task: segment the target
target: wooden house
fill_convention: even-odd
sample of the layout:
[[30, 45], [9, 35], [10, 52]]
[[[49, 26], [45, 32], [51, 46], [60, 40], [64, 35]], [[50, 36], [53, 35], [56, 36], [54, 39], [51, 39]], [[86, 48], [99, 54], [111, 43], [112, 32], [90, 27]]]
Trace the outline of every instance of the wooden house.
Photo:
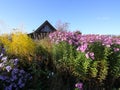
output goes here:
[[43, 38], [48, 36], [49, 34], [50, 33], [56, 31], [56, 29], [46, 20], [45, 22], [34, 31], [33, 32], [28, 34], [28, 36], [29, 36], [33, 39], [43, 39]]

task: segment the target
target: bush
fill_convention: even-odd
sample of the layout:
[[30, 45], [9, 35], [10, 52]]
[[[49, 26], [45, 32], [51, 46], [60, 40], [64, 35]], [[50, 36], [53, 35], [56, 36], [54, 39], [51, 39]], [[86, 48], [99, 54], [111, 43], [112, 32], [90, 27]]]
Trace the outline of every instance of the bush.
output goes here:
[[27, 60], [32, 60], [30, 59], [32, 55], [33, 57], [35, 53], [35, 44], [32, 39], [27, 36], [28, 35], [21, 32], [15, 32], [17, 33], [13, 33], [9, 35], [5, 35], [1, 36], [0, 41], [1, 39], [1, 43], [3, 43], [6, 49], [8, 54], [12, 56], [16, 56], [21, 58], [25, 58], [23, 59], [27, 58]]
[[74, 47], [71, 45], [65, 42], [61, 42], [57, 44], [54, 44], [53, 47], [53, 55], [52, 53], [53, 57], [53, 61], [56, 68], [56, 71], [55, 76], [57, 81], [53, 83], [56, 85], [58, 81], [58, 84], [60, 84], [59, 87], [59, 89], [65, 90], [70, 89], [72, 90], [74, 88], [74, 84], [75, 80], [73, 72], [74, 70], [74, 60], [76, 57], [76, 53], [77, 55], [76, 51], [75, 47]]

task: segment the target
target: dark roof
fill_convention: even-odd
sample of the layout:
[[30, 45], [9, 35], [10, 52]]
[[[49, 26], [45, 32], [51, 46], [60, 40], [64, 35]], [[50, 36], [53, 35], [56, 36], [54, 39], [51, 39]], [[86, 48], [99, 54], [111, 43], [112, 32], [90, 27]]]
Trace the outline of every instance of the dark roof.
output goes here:
[[34, 32], [38, 33], [43, 31], [40, 31], [43, 29], [45, 25], [48, 25], [52, 31], [50, 32], [56, 31], [56, 29], [46, 20], [45, 22], [34, 31]]

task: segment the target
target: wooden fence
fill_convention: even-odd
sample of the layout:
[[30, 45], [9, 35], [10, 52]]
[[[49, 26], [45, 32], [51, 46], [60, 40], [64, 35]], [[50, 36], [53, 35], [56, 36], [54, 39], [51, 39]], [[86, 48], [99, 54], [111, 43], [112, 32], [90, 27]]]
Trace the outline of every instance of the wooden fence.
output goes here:
[[28, 35], [28, 36], [35, 40], [37, 40], [44, 39], [44, 38], [49, 36], [50, 33], [31, 33], [29, 34]]

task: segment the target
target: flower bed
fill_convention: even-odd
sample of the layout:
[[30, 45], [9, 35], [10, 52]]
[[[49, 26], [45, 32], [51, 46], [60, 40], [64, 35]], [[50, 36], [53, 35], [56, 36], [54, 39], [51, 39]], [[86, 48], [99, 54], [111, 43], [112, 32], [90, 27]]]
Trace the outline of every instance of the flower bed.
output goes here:
[[21, 33], [13, 34], [14, 35], [10, 38], [6, 37], [0, 37], [0, 89], [3, 90], [27, 90], [31, 89], [36, 90], [77, 90], [81, 89], [88, 90], [97, 90], [105, 88], [106, 90], [110, 90], [113, 88], [119, 88], [120, 86], [120, 38], [116, 36], [104, 35], [82, 35], [81, 33], [71, 32], [63, 32], [58, 31], [54, 32], [49, 35], [49, 39], [45, 39], [40, 41], [34, 41], [27, 36]]
[[[104, 35], [84, 35], [72, 32], [64, 32], [56, 31], [58, 32], [51, 33], [49, 37], [55, 46], [54, 48], [56, 51], [55, 58], [54, 58], [56, 66], [58, 66], [62, 68], [64, 65], [68, 67], [63, 67], [66, 68], [66, 72], [68, 72], [71, 70], [71, 74], [72, 74], [77, 77], [76, 81], [82, 81], [84, 84], [84, 89], [89, 90], [87, 89], [94, 90], [97, 88], [103, 88], [103, 87], [109, 90], [113, 87], [115, 87], [115, 83], [120, 77], [120, 38], [116, 36]], [[66, 51], [71, 51], [71, 53], [77, 53], [72, 56], [69, 52]], [[64, 46], [63, 44], [70, 44], [65, 47]], [[62, 53], [62, 51], [65, 52], [64, 55], [58, 53]], [[73, 49], [73, 48], [77, 50], [75, 52]], [[60, 48], [61, 50], [58, 49], [58, 50], [55, 48]], [[72, 65], [72, 69], [70, 69], [70, 70], [67, 68], [71, 68]], [[57, 54], [62, 56], [60, 56], [58, 57]], [[72, 48], [67, 48], [69, 47], [74, 47]], [[118, 87], [120, 87], [119, 84]], [[61, 46], [62, 48], [59, 47]], [[73, 50], [68, 50], [71, 49]], [[63, 63], [66, 62], [68, 63]], [[70, 45], [72, 46], [69, 46]], [[62, 49], [63, 48], [65, 49]], [[67, 57], [68, 56], [70, 57]], [[65, 58], [67, 59], [64, 59]]]

